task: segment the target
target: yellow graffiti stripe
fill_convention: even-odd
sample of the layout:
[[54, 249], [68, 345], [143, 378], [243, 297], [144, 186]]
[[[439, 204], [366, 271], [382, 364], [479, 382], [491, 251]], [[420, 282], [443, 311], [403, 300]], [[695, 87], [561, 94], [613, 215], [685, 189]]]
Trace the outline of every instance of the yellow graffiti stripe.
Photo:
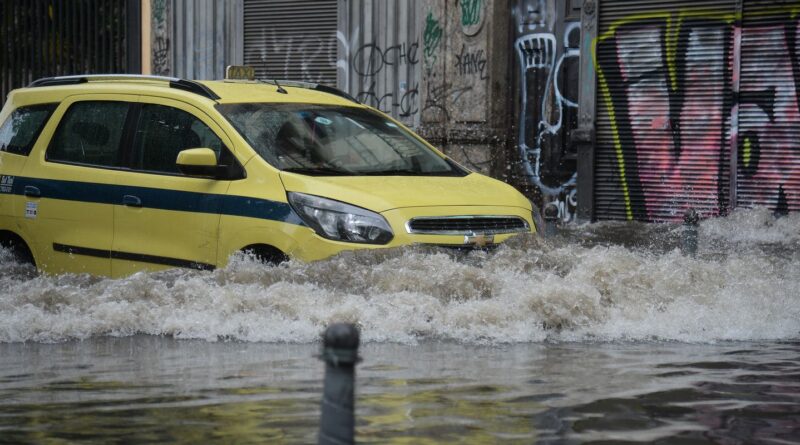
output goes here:
[[609, 115], [609, 120], [611, 124], [613, 141], [615, 149], [619, 172], [625, 203], [626, 216], [628, 220], [633, 220], [633, 216], [629, 189], [625, 172], [625, 163], [622, 146], [620, 139], [616, 121], [615, 111], [611, 99], [611, 94], [604, 75], [601, 71], [598, 71], [598, 79], [604, 99]]
[[598, 39], [597, 38], [590, 48], [592, 57], [598, 78], [598, 81], [609, 116], [609, 121], [611, 126], [613, 142], [616, 154], [617, 163], [625, 204], [626, 218], [633, 221], [633, 215], [631, 203], [630, 193], [627, 182], [627, 177], [625, 173], [625, 163], [622, 146], [617, 125], [616, 115], [607, 81], [603, 72], [600, 68], [597, 57], [597, 45]]
[[744, 141], [743, 148], [743, 155], [742, 160], [745, 167], [749, 167], [750, 165], [752, 153], [752, 145], [750, 137], [746, 137]]
[[671, 88], [675, 92], [678, 88], [677, 71], [676, 64], [678, 38], [683, 19], [679, 18], [676, 25], [674, 22], [671, 15], [666, 21], [666, 37], [665, 41], [666, 47], [666, 60], [669, 76]]
[[747, 17], [759, 17], [776, 15], [788, 13], [789, 17], [793, 19], [797, 17], [800, 12], [800, 4], [790, 6], [776, 7], [765, 8], [752, 11], [747, 11]]

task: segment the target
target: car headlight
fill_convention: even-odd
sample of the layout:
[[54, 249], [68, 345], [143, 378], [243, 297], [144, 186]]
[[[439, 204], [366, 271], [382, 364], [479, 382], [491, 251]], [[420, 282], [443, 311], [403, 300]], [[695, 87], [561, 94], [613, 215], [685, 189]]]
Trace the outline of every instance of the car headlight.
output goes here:
[[303, 193], [288, 192], [287, 196], [290, 204], [304, 222], [322, 237], [333, 240], [358, 243], [379, 244], [386, 244], [392, 240], [393, 233], [387, 221], [379, 214], [365, 209], [333, 200]]

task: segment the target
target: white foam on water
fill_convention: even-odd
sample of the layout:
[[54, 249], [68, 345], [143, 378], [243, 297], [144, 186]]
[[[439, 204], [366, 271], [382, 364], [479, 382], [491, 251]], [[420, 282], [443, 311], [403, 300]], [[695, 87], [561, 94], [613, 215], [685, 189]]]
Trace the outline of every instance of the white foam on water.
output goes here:
[[736, 210], [724, 218], [707, 219], [701, 223], [700, 233], [709, 239], [724, 242], [749, 243], [769, 243], [788, 244], [800, 242], [800, 212], [794, 212], [784, 217], [776, 218], [771, 209], [761, 208]]
[[[798, 338], [800, 334], [800, 220], [796, 214], [778, 221], [762, 210], [735, 212], [731, 217], [701, 223], [701, 249], [697, 257], [685, 256], [676, 248], [649, 249], [628, 247], [613, 242], [579, 243], [563, 241], [521, 237], [491, 253], [477, 252], [460, 256], [437, 250], [414, 248], [352, 252], [311, 264], [293, 262], [270, 268], [243, 257], [234, 259], [227, 268], [210, 272], [175, 270], [158, 273], [140, 273], [118, 280], [76, 275], [26, 277], [5, 251], [0, 251], [0, 342], [40, 341], [51, 342], [105, 335], [126, 336], [139, 333], [197, 339], [278, 342], [315, 342], [326, 324], [335, 321], [358, 322], [365, 341], [413, 343], [425, 339], [453, 340], [473, 344], [555, 341], [638, 341], [667, 340], [691, 342]], [[601, 240], [605, 231], [625, 229], [624, 225], [602, 224], [579, 229]], [[651, 226], [639, 226], [638, 236], [647, 238]]]

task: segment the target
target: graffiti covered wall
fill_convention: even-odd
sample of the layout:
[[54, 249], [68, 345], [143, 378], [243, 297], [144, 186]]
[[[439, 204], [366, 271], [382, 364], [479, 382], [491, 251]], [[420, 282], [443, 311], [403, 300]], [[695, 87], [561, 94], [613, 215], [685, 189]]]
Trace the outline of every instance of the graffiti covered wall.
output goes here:
[[[509, 0], [314, 0], [314, 4], [326, 5], [300, 16], [290, 12], [312, 4], [278, 0], [228, 0], [224, 1], [152, 0], [153, 72], [190, 77], [219, 77], [222, 65], [240, 60], [261, 63], [277, 76], [335, 84], [358, 99], [399, 119], [467, 167], [511, 182], [540, 203], [556, 209], [561, 222], [574, 221], [579, 213], [587, 219], [678, 220], [688, 207], [706, 216], [724, 214], [736, 206], [764, 205], [781, 212], [800, 209], [800, 0]], [[299, 26], [325, 22], [311, 31]]]
[[516, 146], [524, 178], [537, 189], [545, 203], [551, 203], [557, 207], [560, 221], [569, 222], [575, 218], [577, 173], [576, 168], [577, 153], [570, 139], [571, 132], [577, 127], [579, 50], [581, 29], [580, 20], [580, 2], [555, 0], [518, 0], [511, 11], [515, 28], [513, 47], [516, 59], [519, 105]]
[[436, 122], [454, 124], [461, 122], [483, 123], [487, 121], [487, 83], [492, 62], [488, 58], [488, 41], [489, 27], [487, 17], [490, 4], [489, 0], [461, 0], [454, 2], [428, 2], [424, 20], [424, 39], [425, 61], [423, 69], [423, 80], [426, 87], [423, 94], [423, 105], [424, 121], [430, 123]]
[[421, 0], [375, 2], [370, 0], [339, 0], [339, 8], [337, 76], [338, 88], [348, 92], [362, 102], [393, 116], [408, 125], [415, 127], [419, 125], [420, 117], [419, 89], [420, 85], [420, 68], [424, 52], [420, 46], [421, 33], [418, 26]]
[[497, 48], [507, 44], [507, 15], [496, 14], [504, 8], [504, 3], [490, 0], [339, 0], [337, 85], [361, 101], [389, 114], [415, 129], [462, 164], [481, 172], [499, 175], [505, 165], [497, 159], [504, 157], [508, 121], [507, 84], [506, 79], [509, 69], [505, 60], [508, 48]]
[[171, 64], [169, 58], [169, 26], [170, 22], [169, 11], [169, 6], [167, 0], [151, 0], [151, 68], [152, 74], [159, 75], [171, 75]]
[[218, 79], [224, 77], [226, 65], [242, 64], [242, 0], [151, 0], [151, 74], [174, 76], [190, 79]]
[[596, 43], [598, 110], [596, 213], [600, 219], [676, 220], [687, 208], [694, 208], [706, 215], [720, 215], [734, 206], [766, 205], [779, 211], [800, 210], [800, 118], [798, 96], [800, 42], [798, 5], [777, 7], [770, 3], [745, 2], [742, 11], [731, 9], [675, 8], [621, 18], [606, 19]]
[[506, 148], [510, 122], [507, 117], [510, 111], [508, 75], [510, 70], [507, 60], [508, 6], [506, 2], [493, 0], [453, 0], [447, 1], [425, 0], [421, 20], [423, 58], [420, 95], [421, 113], [420, 133], [438, 144], [451, 156], [471, 169], [503, 178], [507, 176]]

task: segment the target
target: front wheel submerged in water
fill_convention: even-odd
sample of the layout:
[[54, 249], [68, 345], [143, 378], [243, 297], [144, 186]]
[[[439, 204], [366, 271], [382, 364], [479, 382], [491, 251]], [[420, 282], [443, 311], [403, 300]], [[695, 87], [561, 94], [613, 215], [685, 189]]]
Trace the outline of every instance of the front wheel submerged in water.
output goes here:
[[252, 256], [257, 261], [264, 264], [274, 266], [282, 263], [288, 261], [288, 256], [280, 250], [272, 246], [266, 245], [252, 245], [242, 249], [242, 252], [247, 256]]

